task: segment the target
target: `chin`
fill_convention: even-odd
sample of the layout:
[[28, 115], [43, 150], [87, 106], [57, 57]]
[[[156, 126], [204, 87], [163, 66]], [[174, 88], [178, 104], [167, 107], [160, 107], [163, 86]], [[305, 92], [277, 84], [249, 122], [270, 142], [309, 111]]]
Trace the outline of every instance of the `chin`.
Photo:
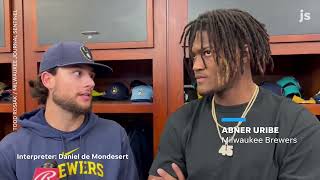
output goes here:
[[78, 107], [84, 110], [91, 110], [92, 107], [92, 103], [78, 103]]
[[218, 87], [208, 87], [198, 86], [197, 91], [200, 95], [205, 96], [203, 95], [208, 95], [216, 93], [218, 93], [225, 90], [225, 87], [224, 86]]
[[205, 88], [198, 87], [197, 90], [198, 93], [202, 96], [207, 95], [212, 93], [213, 89]]
[[79, 106], [83, 109], [90, 110], [92, 106], [91, 105], [91, 104], [87, 105], [85, 105]]

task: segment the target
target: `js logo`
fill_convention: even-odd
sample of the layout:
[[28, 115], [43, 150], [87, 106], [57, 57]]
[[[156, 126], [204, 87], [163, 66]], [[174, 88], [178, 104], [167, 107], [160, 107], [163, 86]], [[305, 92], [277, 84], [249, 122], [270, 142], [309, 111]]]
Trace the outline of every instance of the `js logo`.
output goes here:
[[304, 20], [307, 21], [311, 20], [311, 13], [307, 12], [304, 12], [303, 8], [302, 10], [301, 8], [300, 13], [299, 23], [302, 23]]
[[50, 171], [45, 171], [37, 175], [34, 179], [35, 180], [50, 180], [54, 178], [55, 177], [57, 177], [57, 173], [54, 171], [52, 171], [48, 170]]

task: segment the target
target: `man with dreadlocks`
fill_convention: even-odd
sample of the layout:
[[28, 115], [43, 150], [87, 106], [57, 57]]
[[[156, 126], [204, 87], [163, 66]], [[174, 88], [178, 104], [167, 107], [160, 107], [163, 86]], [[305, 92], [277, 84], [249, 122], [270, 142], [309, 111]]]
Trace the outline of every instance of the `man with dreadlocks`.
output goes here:
[[159, 150], [150, 170], [149, 180], [172, 180], [177, 179], [182, 180], [186, 178], [192, 180], [280, 180], [320, 180], [320, 174], [320, 124], [317, 118], [301, 106], [293, 103], [288, 99], [278, 96], [267, 90], [258, 87], [252, 80], [252, 74], [256, 71], [263, 75], [267, 70], [267, 66], [273, 67], [269, 44], [269, 37], [263, 25], [248, 13], [235, 9], [221, 9], [211, 11], [203, 14], [187, 25], [181, 38], [184, 48], [185, 60], [187, 55], [196, 79], [198, 92], [204, 96], [201, 100], [197, 100], [185, 105], [172, 114], [168, 121], [160, 141]]

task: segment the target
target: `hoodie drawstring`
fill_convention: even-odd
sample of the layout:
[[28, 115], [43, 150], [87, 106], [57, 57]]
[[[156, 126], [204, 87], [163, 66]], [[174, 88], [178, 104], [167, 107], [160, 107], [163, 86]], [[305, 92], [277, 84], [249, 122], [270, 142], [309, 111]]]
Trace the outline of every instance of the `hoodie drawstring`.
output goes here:
[[[79, 153], [81, 156], [83, 151], [82, 150], [81, 144], [82, 146], [82, 137], [80, 134], [79, 148], [80, 152]], [[86, 180], [85, 179], [83, 172], [82, 174], [81, 177], [82, 175], [82, 180]]]
[[[62, 143], [62, 149], [63, 155], [64, 157], [65, 149], [65, 143], [64, 139], [62, 135], [60, 135], [60, 136]], [[65, 158], [62, 158], [65, 160], [63, 160], [66, 165], [67, 163], [67, 162]], [[69, 176], [67, 172], [66, 176], [67, 175], [66, 177], [67, 179], [68, 180], [68, 176]]]

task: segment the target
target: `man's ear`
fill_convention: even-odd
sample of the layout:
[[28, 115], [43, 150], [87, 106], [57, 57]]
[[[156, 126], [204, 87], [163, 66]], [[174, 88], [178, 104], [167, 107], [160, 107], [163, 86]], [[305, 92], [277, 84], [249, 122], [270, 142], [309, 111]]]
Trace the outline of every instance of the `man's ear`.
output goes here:
[[250, 60], [249, 57], [248, 45], [246, 43], [244, 46], [244, 50], [243, 54], [244, 52], [243, 60], [244, 64], [249, 63]]
[[54, 75], [50, 74], [52, 73], [47, 72], [43, 72], [40, 76], [42, 83], [47, 89], [52, 89], [54, 87], [55, 83], [55, 79]]

